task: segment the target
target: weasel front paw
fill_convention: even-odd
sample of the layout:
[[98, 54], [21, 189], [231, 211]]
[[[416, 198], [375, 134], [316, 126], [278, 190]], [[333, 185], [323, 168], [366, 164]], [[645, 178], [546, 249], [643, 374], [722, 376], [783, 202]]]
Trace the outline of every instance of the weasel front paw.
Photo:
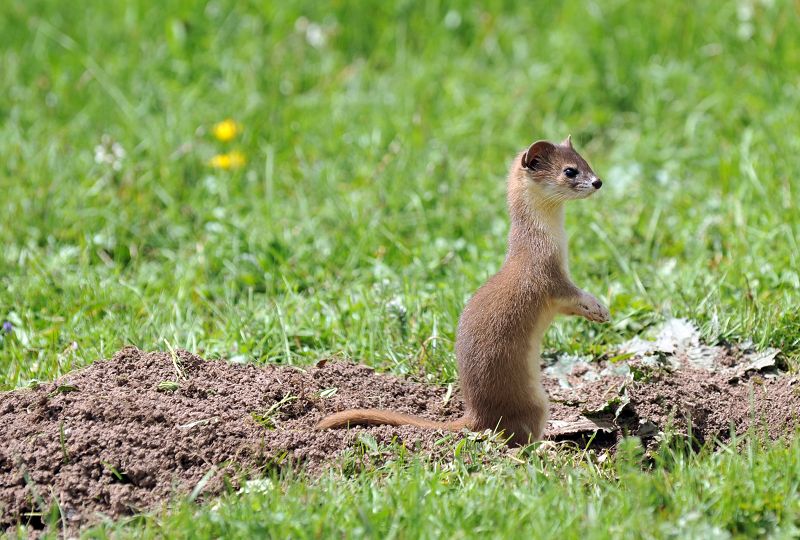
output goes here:
[[608, 309], [600, 303], [597, 299], [590, 295], [588, 295], [579, 299], [578, 304], [582, 312], [581, 314], [587, 319], [594, 322], [604, 323], [610, 321], [610, 313]]

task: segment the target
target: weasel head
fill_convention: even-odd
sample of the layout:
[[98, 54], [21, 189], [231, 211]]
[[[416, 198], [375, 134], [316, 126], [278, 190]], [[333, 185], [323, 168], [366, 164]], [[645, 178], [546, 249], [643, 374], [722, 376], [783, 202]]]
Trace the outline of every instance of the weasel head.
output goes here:
[[602, 181], [597, 176], [587, 162], [573, 147], [570, 136], [558, 145], [547, 141], [537, 141], [521, 154], [516, 164], [517, 174], [515, 175], [526, 193], [536, 202], [547, 204], [559, 204], [567, 200], [586, 198], [598, 191], [602, 185]]

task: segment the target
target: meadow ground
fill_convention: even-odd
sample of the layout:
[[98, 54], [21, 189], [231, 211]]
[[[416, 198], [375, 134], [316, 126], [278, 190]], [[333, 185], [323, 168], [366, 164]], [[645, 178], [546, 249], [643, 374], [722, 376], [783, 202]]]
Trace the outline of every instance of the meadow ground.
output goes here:
[[[77, 10], [51, 0], [9, 1], [0, 6], [0, 323], [0, 388], [7, 390], [66, 374], [131, 344], [146, 350], [184, 348], [210, 358], [304, 366], [335, 354], [398, 375], [421, 373], [432, 385], [455, 381], [452, 336], [464, 300], [502, 261], [506, 230], [503, 179], [512, 155], [536, 138], [561, 139], [569, 133], [606, 183], [598, 196], [568, 207], [572, 275], [578, 284], [602, 298], [612, 310], [613, 325], [561, 319], [547, 335], [546, 351], [596, 357], [673, 316], [694, 320], [708, 343], [753, 341], [754, 348], [779, 347], [792, 368], [800, 352], [800, 211], [800, 136], [800, 47], [798, 6], [788, 1], [711, 3], [585, 2], [546, 3], [340, 2], [86, 2]], [[666, 450], [643, 469], [635, 441], [601, 464], [582, 453], [531, 454], [525, 463], [499, 458], [482, 469], [421, 459], [311, 478], [298, 471], [274, 472], [266, 486], [198, 506], [186, 500], [161, 513], [131, 521], [100, 524], [93, 535], [168, 536], [315, 536], [345, 530], [352, 536], [409, 537], [453, 536], [630, 537], [797, 536], [800, 525], [800, 440], [766, 446], [753, 437], [717, 452]], [[229, 117], [241, 132], [215, 132], [212, 126]]]

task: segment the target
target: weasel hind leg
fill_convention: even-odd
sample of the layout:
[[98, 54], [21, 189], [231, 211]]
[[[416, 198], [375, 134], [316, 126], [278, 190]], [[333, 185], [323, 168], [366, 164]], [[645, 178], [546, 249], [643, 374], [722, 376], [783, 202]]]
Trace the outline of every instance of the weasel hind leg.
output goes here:
[[512, 418], [507, 420], [501, 419], [495, 426], [498, 430], [502, 430], [506, 437], [510, 437], [509, 444], [513, 446], [519, 446], [529, 444], [536, 441], [542, 440], [549, 416], [549, 409], [547, 401], [542, 402], [537, 402], [525, 416]]

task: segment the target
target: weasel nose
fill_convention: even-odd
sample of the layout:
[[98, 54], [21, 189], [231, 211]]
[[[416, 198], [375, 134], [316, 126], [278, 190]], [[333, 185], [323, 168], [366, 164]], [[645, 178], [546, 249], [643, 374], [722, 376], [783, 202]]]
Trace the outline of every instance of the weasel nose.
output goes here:
[[600, 188], [602, 185], [602, 180], [598, 179], [597, 179], [592, 182], [592, 186], [596, 188], [596, 189], [600, 189]]

